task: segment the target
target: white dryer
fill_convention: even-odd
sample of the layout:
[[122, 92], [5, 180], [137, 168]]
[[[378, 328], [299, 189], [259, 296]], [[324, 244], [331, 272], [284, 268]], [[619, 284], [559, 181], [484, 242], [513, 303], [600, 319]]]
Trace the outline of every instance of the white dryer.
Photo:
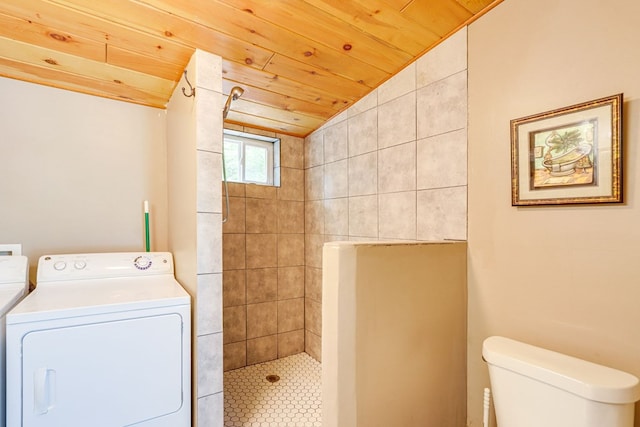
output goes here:
[[136, 426], [143, 427], [191, 427], [191, 348], [190, 297], [175, 279], [171, 253], [108, 253], [102, 254], [50, 255], [39, 258], [36, 289], [19, 303], [7, 316], [7, 427], [104, 427]]
[[6, 395], [6, 359], [5, 332], [6, 314], [12, 308], [21, 300], [28, 291], [28, 259], [24, 256], [0, 256], [0, 360], [0, 426], [4, 426], [6, 415], [5, 409]]

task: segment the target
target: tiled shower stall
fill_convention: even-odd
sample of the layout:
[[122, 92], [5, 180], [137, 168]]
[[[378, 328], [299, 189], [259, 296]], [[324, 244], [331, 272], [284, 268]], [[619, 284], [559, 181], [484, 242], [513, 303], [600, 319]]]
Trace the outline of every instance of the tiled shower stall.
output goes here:
[[325, 242], [340, 240], [394, 240], [423, 241], [449, 239], [466, 241], [467, 209], [467, 31], [465, 27], [400, 72], [354, 105], [331, 120], [304, 140], [282, 136], [281, 188], [236, 184], [229, 186], [232, 219], [224, 225], [224, 314], [225, 370], [286, 356], [303, 350], [321, 361], [322, 297], [322, 247]]
[[304, 198], [303, 139], [237, 127], [231, 128], [251, 133], [280, 138], [280, 158], [276, 160], [276, 175], [280, 175], [280, 187], [249, 184], [228, 183], [230, 213], [229, 218], [223, 225], [223, 239], [224, 371], [292, 355], [304, 351]]

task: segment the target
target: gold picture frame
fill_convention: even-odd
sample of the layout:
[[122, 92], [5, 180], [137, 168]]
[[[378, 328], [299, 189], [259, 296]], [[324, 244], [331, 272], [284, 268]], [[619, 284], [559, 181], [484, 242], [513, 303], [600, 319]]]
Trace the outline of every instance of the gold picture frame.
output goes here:
[[622, 117], [623, 93], [517, 119], [511, 120], [512, 206], [611, 203], [622, 203]]

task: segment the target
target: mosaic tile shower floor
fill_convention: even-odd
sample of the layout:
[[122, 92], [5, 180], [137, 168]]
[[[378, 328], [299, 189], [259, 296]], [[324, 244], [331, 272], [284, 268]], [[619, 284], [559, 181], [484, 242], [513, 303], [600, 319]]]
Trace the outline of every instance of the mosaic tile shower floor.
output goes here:
[[[224, 427], [321, 427], [321, 364], [305, 353], [231, 371], [224, 372], [224, 404], [225, 410]], [[272, 383], [265, 378], [270, 375], [276, 375], [281, 379]]]

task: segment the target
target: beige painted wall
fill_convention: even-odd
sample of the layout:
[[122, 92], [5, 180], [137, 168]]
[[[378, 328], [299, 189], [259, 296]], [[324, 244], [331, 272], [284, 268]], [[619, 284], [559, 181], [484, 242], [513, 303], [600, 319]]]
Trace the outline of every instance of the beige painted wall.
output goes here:
[[[640, 59], [638, 53], [640, 3], [635, 0], [574, 0], [554, 1], [507, 0], [469, 27], [469, 154], [468, 231], [469, 253], [468, 280], [469, 296], [468, 345], [468, 417], [470, 426], [482, 426], [482, 389], [489, 384], [486, 365], [481, 361], [481, 343], [489, 335], [504, 335], [627, 371], [640, 377], [640, 289], [636, 269], [640, 262], [640, 223], [638, 154], [640, 110]], [[613, 94], [624, 91], [624, 167], [625, 203], [621, 205], [523, 208], [511, 207], [509, 120]], [[634, 424], [640, 427], [640, 414]]]
[[149, 200], [151, 213], [151, 242], [153, 250], [167, 250], [167, 224], [165, 111], [7, 79], [0, 79], [0, 243], [23, 243], [23, 253], [29, 257], [33, 282], [39, 256], [48, 253], [127, 251], [144, 250], [144, 229], [143, 200]]
[[466, 306], [466, 244], [462, 242], [408, 243], [331, 242], [323, 247], [323, 335], [322, 361], [323, 427], [427, 426], [456, 427], [465, 426], [466, 414], [465, 388]]

